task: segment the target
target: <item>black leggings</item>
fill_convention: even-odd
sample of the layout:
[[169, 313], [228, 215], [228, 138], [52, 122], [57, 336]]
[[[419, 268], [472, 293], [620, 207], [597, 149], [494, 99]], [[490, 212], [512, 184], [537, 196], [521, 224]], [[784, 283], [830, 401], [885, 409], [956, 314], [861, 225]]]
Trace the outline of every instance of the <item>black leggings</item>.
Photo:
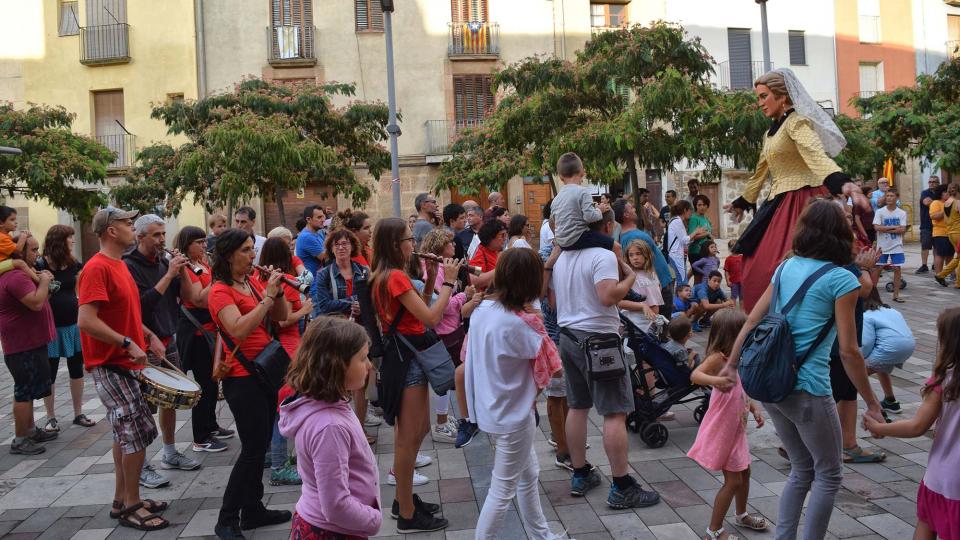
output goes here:
[[183, 340], [183, 345], [180, 349], [180, 357], [185, 369], [192, 371], [195, 380], [201, 389], [201, 397], [197, 404], [191, 411], [193, 440], [197, 443], [205, 442], [213, 431], [217, 429], [216, 407], [219, 388], [217, 383], [212, 380], [212, 367], [213, 361], [212, 354], [205, 339], [201, 336], [189, 334], [189, 337]]
[[[67, 364], [70, 379], [82, 379], [84, 376], [84, 372], [83, 357], [81, 352], [77, 352], [74, 356], [67, 358]], [[51, 385], [55, 383], [57, 372], [59, 368], [60, 357], [55, 358], [49, 358], [50, 374]]]
[[241, 445], [240, 453], [232, 469], [223, 497], [223, 501], [218, 520], [219, 525], [238, 525], [242, 511], [246, 520], [256, 519], [265, 509], [262, 499], [264, 494], [263, 477], [264, 458], [271, 440], [277, 405], [275, 392], [268, 394], [252, 375], [243, 377], [228, 377], [223, 380], [224, 395], [234, 417]]

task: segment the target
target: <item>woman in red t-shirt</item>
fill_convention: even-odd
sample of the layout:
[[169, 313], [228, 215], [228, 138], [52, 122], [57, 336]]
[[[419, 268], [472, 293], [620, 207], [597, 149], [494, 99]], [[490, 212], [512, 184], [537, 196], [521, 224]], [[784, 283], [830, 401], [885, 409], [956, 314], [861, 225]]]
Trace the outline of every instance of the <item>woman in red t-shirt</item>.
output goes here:
[[[223, 392], [235, 420], [242, 449], [232, 470], [224, 494], [215, 533], [221, 537], [241, 536], [241, 508], [243, 528], [247, 529], [290, 521], [291, 515], [289, 511], [267, 510], [262, 501], [264, 489], [262, 481], [263, 462], [277, 412], [276, 393], [267, 391], [238, 361], [225, 343], [224, 360], [229, 369], [223, 380]], [[281, 287], [282, 271], [273, 270], [264, 288], [255, 280], [248, 279], [255, 256], [253, 235], [238, 229], [228, 229], [218, 236], [214, 251], [213, 284], [207, 298], [208, 307], [213, 320], [223, 334], [231, 339], [249, 363], [272, 341], [264, 323], [267, 317], [276, 322], [287, 321], [290, 309]]]
[[[414, 499], [412, 488], [414, 468], [417, 452], [430, 427], [428, 414], [429, 402], [427, 379], [413, 353], [400, 341], [387, 336], [381, 368], [381, 388], [380, 401], [387, 423], [396, 426], [394, 471], [397, 489], [393, 508], [398, 510], [397, 532], [438, 530], [447, 527], [447, 520], [433, 517], [439, 506]], [[404, 336], [417, 349], [422, 350], [438, 342], [439, 338], [426, 328], [435, 326], [441, 319], [454, 288], [451, 282], [443, 282], [437, 300], [430, 305], [437, 268], [435, 262], [428, 265], [428, 276], [421, 295], [404, 270], [408, 265], [414, 249], [413, 236], [405, 221], [399, 218], [387, 218], [379, 221], [373, 236], [374, 256], [370, 287], [373, 300], [385, 335], [390, 333], [391, 325], [399, 314], [395, 330]], [[449, 258], [443, 265], [446, 276], [457, 276], [458, 265]]]
[[[284, 226], [278, 226], [271, 230], [267, 235], [267, 239], [276, 238], [281, 238], [287, 243], [290, 254], [291, 254], [292, 262], [290, 266], [290, 270], [284, 270], [285, 273], [291, 275], [295, 278], [301, 275], [306, 271], [306, 267], [301, 259], [295, 255], [295, 238], [292, 232]], [[263, 262], [261, 258], [260, 264], [266, 266]]]
[[[186, 226], [181, 229], [173, 241], [176, 249], [190, 260], [190, 266], [204, 270], [199, 276], [193, 272], [186, 273], [190, 280], [190, 286], [181, 296], [182, 307], [191, 317], [181, 314], [175, 335], [179, 355], [185, 371], [193, 371], [193, 375], [202, 392], [200, 400], [192, 410], [193, 451], [217, 452], [226, 450], [227, 446], [212, 435], [221, 431], [216, 419], [216, 405], [219, 385], [212, 379], [213, 355], [216, 329], [208, 309], [207, 299], [212, 283], [211, 269], [206, 262], [206, 232], [198, 227]], [[193, 322], [200, 323], [200, 329]]]

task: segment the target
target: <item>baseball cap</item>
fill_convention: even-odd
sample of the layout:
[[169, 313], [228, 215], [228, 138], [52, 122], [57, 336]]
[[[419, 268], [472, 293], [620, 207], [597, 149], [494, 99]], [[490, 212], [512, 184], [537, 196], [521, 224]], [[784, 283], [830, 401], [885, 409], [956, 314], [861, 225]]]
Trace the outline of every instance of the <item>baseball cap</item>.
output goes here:
[[111, 206], [107, 206], [96, 213], [91, 224], [94, 234], [98, 235], [102, 235], [111, 222], [118, 220], [136, 218], [139, 214], [138, 210], [126, 211]]

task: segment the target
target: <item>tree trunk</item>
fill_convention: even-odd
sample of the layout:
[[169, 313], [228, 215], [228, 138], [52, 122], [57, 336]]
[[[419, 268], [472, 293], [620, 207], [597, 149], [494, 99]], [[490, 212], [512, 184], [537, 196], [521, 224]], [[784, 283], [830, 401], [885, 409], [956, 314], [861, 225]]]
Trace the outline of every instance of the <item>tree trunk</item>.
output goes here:
[[639, 212], [639, 195], [638, 191], [639, 189], [638, 176], [635, 157], [632, 153], [628, 153], [625, 157], [630, 185], [632, 193], [634, 206]]
[[555, 197], [559, 193], [555, 181], [555, 179], [552, 173], [548, 172], [547, 175], [549, 183], [551, 190], [551, 198]]
[[275, 190], [273, 195], [278, 208], [278, 211], [280, 223], [281, 226], [286, 227], [285, 214], [284, 206], [283, 201], [281, 194], [281, 190], [279, 188], [275, 189]]

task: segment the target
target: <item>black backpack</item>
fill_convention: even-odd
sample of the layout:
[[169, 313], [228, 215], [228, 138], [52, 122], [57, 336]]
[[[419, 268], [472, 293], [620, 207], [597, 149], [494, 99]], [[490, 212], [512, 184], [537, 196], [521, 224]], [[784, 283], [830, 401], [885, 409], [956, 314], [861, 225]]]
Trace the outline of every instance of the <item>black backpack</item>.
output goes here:
[[744, 389], [748, 396], [761, 402], [776, 403], [782, 402], [792, 393], [797, 381], [798, 371], [812, 351], [823, 341], [834, 325], [834, 315], [828, 319], [812, 344], [804, 354], [797, 358], [795, 343], [786, 315], [797, 305], [802, 302], [805, 295], [818, 279], [838, 266], [832, 263], [826, 263], [809, 276], [779, 312], [775, 309], [779, 296], [782, 265], [777, 269], [769, 311], [757, 325], [747, 334], [741, 349], [739, 363], [739, 375]]

